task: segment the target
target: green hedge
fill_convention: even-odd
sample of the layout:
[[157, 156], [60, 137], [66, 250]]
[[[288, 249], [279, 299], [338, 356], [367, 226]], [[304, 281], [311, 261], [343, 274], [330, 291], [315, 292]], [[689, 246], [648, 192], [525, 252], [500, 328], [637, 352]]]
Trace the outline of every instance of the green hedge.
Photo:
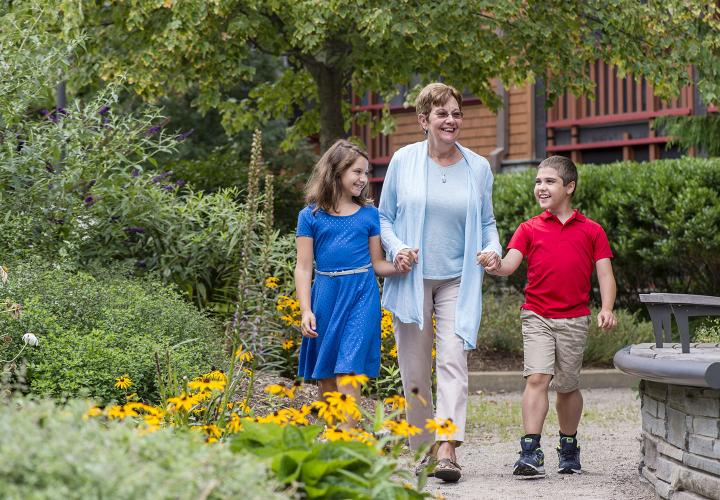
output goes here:
[[[636, 303], [639, 291], [655, 291], [720, 295], [720, 160], [683, 158], [645, 163], [626, 162], [597, 166], [580, 166], [578, 189], [573, 204], [605, 228], [615, 256], [613, 263], [618, 284], [619, 300], [624, 303]], [[535, 169], [524, 172], [498, 175], [495, 180], [494, 207], [502, 244], [507, 244], [520, 222], [540, 213], [533, 195]], [[523, 271], [510, 278], [510, 283], [521, 290], [525, 279]]]
[[9, 270], [9, 279], [5, 286], [0, 286], [0, 305], [21, 304], [24, 311], [19, 319], [0, 313], [0, 326], [5, 342], [0, 342], [0, 356], [6, 361], [19, 352], [22, 335], [30, 331], [40, 339], [38, 348], [25, 348], [19, 359], [27, 361], [27, 383], [33, 393], [51, 396], [77, 395], [83, 393], [104, 400], [121, 397], [122, 393], [113, 387], [115, 378], [127, 373], [135, 383], [132, 389], [142, 397], [154, 400], [157, 396], [155, 352], [165, 357], [168, 351], [176, 373], [191, 376], [206, 371], [220, 360], [222, 331], [218, 325], [186, 302], [178, 292], [154, 280], [124, 277], [118, 270], [101, 272], [94, 276], [86, 272], [54, 268], [35, 262], [27, 262]]
[[83, 421], [82, 415], [91, 406], [88, 402], [74, 401], [60, 407], [51, 401], [35, 401], [24, 398], [0, 403], [0, 457], [0, 491], [5, 499], [91, 499], [138, 498], [173, 499], [286, 498], [266, 463], [249, 454], [232, 452], [227, 446], [205, 445], [202, 432], [174, 432], [168, 429], [146, 434], [139, 432], [135, 425], [113, 422], [107, 423], [94, 419]]

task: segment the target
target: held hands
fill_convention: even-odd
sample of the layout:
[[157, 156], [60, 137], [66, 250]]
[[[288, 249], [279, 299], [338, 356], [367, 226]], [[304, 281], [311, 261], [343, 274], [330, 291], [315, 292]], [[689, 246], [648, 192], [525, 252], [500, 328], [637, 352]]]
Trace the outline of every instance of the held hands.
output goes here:
[[406, 248], [399, 251], [396, 256], [394, 261], [394, 265], [397, 271], [401, 273], [405, 273], [409, 272], [414, 264], [418, 262], [418, 256], [419, 248]]
[[476, 259], [476, 263], [484, 267], [486, 272], [493, 274], [500, 269], [502, 265], [502, 261], [498, 254], [492, 251], [485, 252], [478, 252]]
[[598, 327], [605, 331], [615, 328], [617, 324], [617, 320], [614, 314], [611, 310], [603, 309], [598, 313], [597, 318]]
[[315, 316], [313, 312], [308, 310], [302, 313], [301, 324], [301, 332], [304, 337], [313, 338], [317, 337], [318, 335], [316, 331], [316, 320]]

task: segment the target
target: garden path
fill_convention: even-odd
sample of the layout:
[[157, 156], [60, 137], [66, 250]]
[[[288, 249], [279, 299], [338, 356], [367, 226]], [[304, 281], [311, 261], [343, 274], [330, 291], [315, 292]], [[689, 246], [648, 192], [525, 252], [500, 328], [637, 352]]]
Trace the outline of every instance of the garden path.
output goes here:
[[470, 426], [468, 440], [458, 451], [459, 462], [463, 467], [463, 478], [457, 484], [445, 484], [434, 478], [428, 479], [426, 491], [442, 494], [447, 500], [464, 499], [498, 499], [507, 500], [532, 498], [652, 500], [656, 497], [650, 486], [642, 481], [638, 474], [641, 429], [640, 408], [636, 389], [589, 389], [583, 391], [585, 409], [578, 437], [582, 451], [581, 457], [585, 473], [571, 476], [556, 474], [557, 456], [554, 449], [557, 443], [558, 427], [554, 409], [554, 393], [551, 393], [551, 409], [542, 442], [546, 457], [547, 478], [518, 481], [511, 474], [519, 446], [518, 439], [521, 434], [520, 419], [520, 393], [477, 395], [471, 397], [468, 420]]

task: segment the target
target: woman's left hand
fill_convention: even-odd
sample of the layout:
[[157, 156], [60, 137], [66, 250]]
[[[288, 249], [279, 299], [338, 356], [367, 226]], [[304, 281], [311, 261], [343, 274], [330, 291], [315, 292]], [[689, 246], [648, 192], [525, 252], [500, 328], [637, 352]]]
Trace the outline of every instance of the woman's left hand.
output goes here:
[[487, 272], [491, 272], [495, 271], [500, 268], [501, 260], [498, 254], [492, 251], [486, 252], [478, 252], [476, 260], [477, 264], [483, 266]]

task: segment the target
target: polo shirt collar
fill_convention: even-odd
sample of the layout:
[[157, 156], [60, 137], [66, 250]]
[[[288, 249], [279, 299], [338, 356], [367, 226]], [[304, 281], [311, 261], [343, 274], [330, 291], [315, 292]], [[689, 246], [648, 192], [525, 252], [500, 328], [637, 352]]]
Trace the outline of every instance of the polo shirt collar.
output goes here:
[[[588, 219], [577, 209], [573, 209], [573, 213], [570, 217], [565, 223], [566, 224], [573, 220], [577, 220], [579, 222], [584, 222]], [[553, 214], [549, 210], [545, 210], [541, 215], [541, 218], [545, 221], [552, 219], [556, 219], [559, 223], [559, 219]]]

